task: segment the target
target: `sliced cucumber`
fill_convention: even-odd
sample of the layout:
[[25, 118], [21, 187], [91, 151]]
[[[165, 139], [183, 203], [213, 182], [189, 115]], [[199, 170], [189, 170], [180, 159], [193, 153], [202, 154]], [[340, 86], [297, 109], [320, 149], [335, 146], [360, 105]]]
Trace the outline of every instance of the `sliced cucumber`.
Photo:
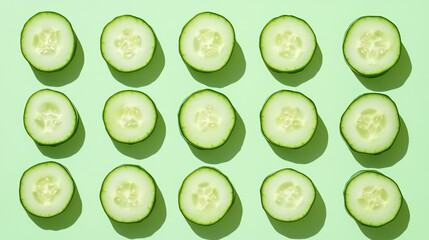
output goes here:
[[259, 46], [262, 57], [266, 65], [273, 71], [291, 73], [303, 70], [310, 62], [315, 52], [317, 45], [316, 37], [312, 29], [307, 22], [302, 19], [295, 16], [287, 15], [283, 15], [273, 19], [266, 24], [261, 33]]
[[77, 131], [79, 120], [78, 114], [75, 108], [67, 96], [59, 91], [48, 89], [42, 89], [32, 94], [29, 98], [25, 106], [23, 120], [24, 118], [24, 127], [28, 134], [34, 141], [40, 145], [50, 145], [52, 146], [60, 144], [70, 139]]
[[218, 14], [211, 12], [202, 12], [193, 17], [183, 28], [179, 40], [179, 49], [181, 57], [188, 66], [197, 71], [206, 72], [213, 72], [219, 70], [225, 66], [231, 57], [235, 43], [235, 33], [232, 25], [226, 18]]
[[75, 184], [68, 170], [62, 165], [56, 162], [49, 161], [47, 162], [40, 163], [31, 167], [24, 172], [20, 180], [19, 193], [20, 200], [22, 205], [26, 211], [33, 215], [46, 218], [55, 216], [65, 211], [72, 200], [75, 190]]
[[201, 149], [213, 149], [222, 146], [229, 138], [235, 125], [236, 119], [236, 113], [234, 107], [226, 96], [216, 91], [208, 89], [204, 89], [193, 93], [182, 104], [179, 111], [179, 124], [182, 135], [189, 144]]
[[316, 107], [312, 101], [302, 93], [289, 90], [280, 90], [280, 91], [273, 93], [266, 101], [260, 113], [260, 121], [262, 132], [267, 141], [278, 146], [288, 148], [299, 148], [307, 144], [312, 138], [318, 125], [318, 116]]
[[149, 96], [142, 92], [134, 90], [123, 90], [112, 95], [106, 102], [103, 111], [103, 120], [106, 130], [110, 137], [116, 141], [123, 143], [131, 144], [143, 141], [151, 135], [155, 128], [158, 116], [156, 106]]
[[71, 24], [65, 17], [55, 12], [43, 11], [45, 12], [40, 12], [31, 17], [24, 25], [21, 34], [20, 45], [22, 54], [31, 66], [39, 71], [50, 72], [56, 71], [62, 69], [68, 65], [75, 55], [77, 40]]
[[385, 73], [395, 65], [399, 59], [401, 51], [401, 39], [400, 34], [396, 26], [389, 20], [381, 16], [363, 16], [354, 21], [347, 30], [344, 40], [343, 47], [343, 51], [346, 62], [354, 72], [365, 77], [374, 77], [379, 76]]
[[227, 177], [217, 169], [210, 167], [202, 167], [195, 170], [184, 179], [179, 192], [179, 204], [180, 210], [186, 219], [194, 223], [201, 225], [211, 225], [220, 221], [226, 214], [232, 205], [235, 197], [235, 192], [231, 183]]
[[402, 194], [399, 187], [392, 179], [377, 171], [371, 170], [365, 170], [358, 172], [352, 176], [345, 186], [344, 195], [345, 204], [347, 212], [357, 221], [367, 226], [376, 227], [382, 226], [394, 220], [398, 214], [402, 204], [403, 200]]
[[115, 18], [106, 25], [102, 31], [100, 43], [102, 56], [107, 63], [115, 69], [121, 72], [132, 72], [143, 68], [149, 64], [154, 54], [156, 47], [156, 37], [152, 28], [142, 19], [131, 15], [123, 15]]
[[149, 216], [154, 207], [156, 199], [156, 183], [150, 174], [141, 167], [137, 165], [126, 164], [115, 168], [106, 176], [102, 184], [100, 192], [100, 199], [102, 207], [109, 218], [117, 222], [128, 223], [134, 223], [139, 222]]
[[377, 93], [366, 93], [356, 98], [348, 107], [341, 117], [340, 126], [340, 130], [343, 137], [350, 148], [357, 152], [369, 154], [379, 154], [389, 149], [393, 144], [399, 132], [400, 126], [400, 120], [397, 107], [393, 100], [385, 94]]
[[269, 216], [280, 221], [291, 222], [299, 220], [305, 217], [309, 212], [315, 200], [316, 194], [315, 187], [311, 179], [302, 173], [290, 168], [284, 168], [266, 177], [263, 182], [260, 190], [261, 200], [263, 208]]

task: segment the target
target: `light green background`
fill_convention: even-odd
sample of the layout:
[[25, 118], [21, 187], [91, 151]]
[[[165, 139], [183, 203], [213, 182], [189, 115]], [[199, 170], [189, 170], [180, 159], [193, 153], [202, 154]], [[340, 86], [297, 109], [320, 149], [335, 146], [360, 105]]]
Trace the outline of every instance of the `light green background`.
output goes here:
[[[400, 1], [374, 0], [348, 1], [341, 0], [321, 1], [292, 1], [282, 0], [246, 1], [164, 0], [152, 1], [122, 0], [100, 1], [17, 0], [0, 2], [0, 22], [2, 31], [0, 39], [1, 138], [0, 180], [2, 184], [0, 202], [0, 239], [112, 239], [135, 238], [166, 239], [305, 239], [420, 239], [427, 234], [428, 197], [427, 184], [427, 143], [428, 129], [427, 59], [429, 39], [427, 5], [422, 5], [420, 0]], [[393, 148], [385, 154], [373, 157], [354, 154], [347, 147], [340, 135], [338, 127], [340, 116], [351, 101], [360, 94], [374, 91], [386, 93], [397, 103], [403, 122], [399, 137]], [[363, 15], [383, 15], [395, 23], [400, 30], [405, 50], [398, 65], [384, 77], [370, 80], [357, 78], [347, 66], [343, 58], [341, 48], [344, 33], [350, 22]], [[177, 114], [181, 101], [192, 92], [207, 87], [220, 91], [228, 96], [240, 115], [237, 127], [231, 140], [223, 148], [208, 152], [196, 150], [188, 146], [180, 135], [177, 124]], [[279, 89], [290, 89], [303, 92], [314, 101], [318, 109], [321, 121], [315, 137], [307, 147], [296, 151], [288, 151], [270, 147], [260, 132], [258, 114], [266, 98]], [[21, 55], [19, 47], [20, 30], [30, 16], [42, 10], [56, 11], [67, 17], [73, 26], [80, 42], [76, 57], [71, 66], [59, 73], [45, 74], [34, 72]], [[218, 74], [198, 74], [187, 69], [178, 53], [178, 36], [183, 25], [195, 14], [208, 10], [223, 14], [234, 25], [238, 44], [230, 64]], [[139, 164], [151, 173], [159, 186], [158, 201], [154, 212], [146, 221], [136, 225], [124, 225], [112, 223], [103, 212], [98, 198], [99, 188], [104, 177], [112, 168], [125, 163]], [[312, 27], [317, 37], [320, 48], [310, 66], [304, 72], [291, 75], [276, 75], [267, 70], [259, 54], [258, 41], [260, 31], [270, 19], [283, 14], [292, 14], [305, 19]], [[401, 188], [406, 201], [397, 220], [383, 228], [373, 229], [359, 225], [345, 212], [342, 195], [343, 187], [348, 178], [359, 169], [378, 169], [395, 180]], [[99, 52], [99, 38], [103, 26], [114, 17], [123, 14], [133, 14], [146, 20], [153, 28], [161, 44], [152, 64], [141, 72], [127, 75], [110, 71]], [[215, 166], [229, 176], [239, 195], [232, 210], [220, 224], [204, 228], [188, 223], [178, 210], [177, 195], [181, 182], [188, 173], [203, 165]], [[55, 160], [65, 165], [74, 177], [79, 195], [66, 214], [52, 221], [30, 218], [20, 204], [18, 194], [18, 183], [23, 171], [34, 164], [49, 160]], [[43, 88], [51, 88], [64, 92], [77, 107], [83, 123], [73, 141], [55, 148], [39, 147], [27, 136], [22, 123], [22, 113], [27, 98], [34, 92]], [[105, 132], [101, 117], [101, 112], [105, 101], [111, 94], [124, 89], [138, 89], [150, 95], [156, 104], [162, 117], [154, 135], [146, 142], [132, 147], [113, 143]], [[299, 223], [281, 224], [270, 220], [260, 206], [259, 188], [264, 176], [285, 167], [292, 167], [307, 174], [314, 182], [319, 192], [318, 200], [307, 218]]]

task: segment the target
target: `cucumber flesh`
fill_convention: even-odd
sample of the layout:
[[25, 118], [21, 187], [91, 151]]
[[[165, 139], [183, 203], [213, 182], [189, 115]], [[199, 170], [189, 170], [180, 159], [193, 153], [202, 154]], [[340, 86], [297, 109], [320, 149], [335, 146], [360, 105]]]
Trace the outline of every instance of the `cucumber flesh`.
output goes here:
[[67, 66], [73, 58], [76, 50], [77, 40], [71, 24], [66, 18], [58, 13], [45, 11], [46, 12], [40, 12], [31, 17], [24, 25], [21, 34], [20, 45], [22, 53], [24, 57], [32, 67], [40, 71], [49, 72], [57, 71]]
[[340, 126], [340, 130], [343, 137], [350, 148], [356, 152], [370, 154], [379, 154], [391, 148], [399, 132], [400, 126], [400, 122], [398, 110], [393, 100], [385, 94], [377, 93], [366, 93], [356, 98], [348, 107], [341, 117]]
[[289, 222], [297, 221], [305, 217], [309, 212], [315, 200], [316, 194], [315, 187], [311, 179], [302, 173], [290, 168], [286, 168], [278, 171], [266, 177], [263, 182], [260, 191], [262, 204], [263, 208], [269, 216], [280, 221]]
[[278, 146], [288, 148], [299, 148], [307, 144], [312, 138], [317, 127], [318, 120], [318, 116], [316, 107], [312, 101], [302, 93], [289, 90], [280, 90], [280, 91], [273, 93], [266, 101], [260, 113], [260, 121], [262, 132], [267, 141]]
[[111, 138], [121, 143], [134, 144], [145, 140], [152, 134], [155, 128], [157, 120], [157, 110], [155, 105], [149, 96], [142, 92], [134, 90], [123, 90], [112, 95], [106, 102], [103, 111], [103, 121], [107, 132]]
[[196, 15], [183, 27], [179, 40], [179, 50], [182, 58], [188, 66], [197, 71], [206, 72], [213, 72], [219, 70], [225, 66], [231, 57], [235, 42], [235, 33], [232, 25], [226, 18], [218, 14], [211, 12], [203, 12]]
[[226, 214], [233, 204], [235, 192], [231, 183], [227, 177], [217, 169], [210, 167], [202, 167], [195, 170], [187, 176], [183, 182], [179, 191], [179, 204], [180, 210], [186, 219], [194, 223], [201, 225], [211, 225], [220, 221]]
[[201, 149], [213, 149], [222, 146], [229, 138], [235, 125], [236, 119], [236, 113], [234, 107], [226, 96], [216, 91], [208, 89], [204, 89], [193, 93], [182, 104], [179, 111], [179, 124], [182, 135], [189, 144]]
[[102, 207], [109, 218], [117, 222], [126, 223], [135, 223], [144, 220], [152, 211], [154, 207], [156, 199], [156, 185], [154, 180], [148, 172], [138, 165], [125, 164], [115, 168], [106, 176], [102, 184], [100, 192], [100, 199]]
[[354, 21], [347, 30], [344, 40], [343, 49], [344, 56], [346, 61], [353, 71], [362, 76], [367, 77], [376, 77], [385, 73], [395, 65], [399, 59], [401, 51], [401, 38], [398, 28], [389, 20], [381, 16], [364, 16]]
[[76, 133], [78, 125], [79, 119], [77, 112], [75, 108], [67, 96], [64, 94], [55, 90], [47, 89], [42, 89], [32, 94], [27, 101], [24, 111], [24, 127], [28, 134], [34, 141], [40, 145], [50, 145], [52, 146], [60, 144], [67, 141]]
[[52, 217], [64, 212], [69, 205], [75, 192], [75, 185], [73, 179], [66, 168], [57, 162], [50, 161], [37, 164], [31, 167], [24, 172], [20, 180], [19, 193], [20, 200], [22, 205], [26, 211], [35, 216], [46, 218]]
[[380, 227], [394, 220], [398, 214], [402, 204], [403, 198], [400, 189], [396, 183], [390, 178], [377, 171], [371, 170], [357, 172], [347, 183], [344, 192], [344, 197], [346, 209], [353, 218], [364, 225], [372, 227]]
[[289, 15], [283, 15], [270, 20], [263, 29], [260, 36], [260, 52], [265, 63], [272, 71], [291, 73], [303, 70], [310, 62], [315, 52], [317, 45], [317, 41], [314, 32], [307, 22], [300, 18]]
[[106, 25], [103, 30], [101, 36], [101, 50], [102, 56], [107, 63], [115, 69], [121, 72], [132, 72], [143, 68], [148, 65], [153, 57], [156, 47], [156, 37], [152, 28], [142, 19], [131, 15], [123, 15], [115, 18]]

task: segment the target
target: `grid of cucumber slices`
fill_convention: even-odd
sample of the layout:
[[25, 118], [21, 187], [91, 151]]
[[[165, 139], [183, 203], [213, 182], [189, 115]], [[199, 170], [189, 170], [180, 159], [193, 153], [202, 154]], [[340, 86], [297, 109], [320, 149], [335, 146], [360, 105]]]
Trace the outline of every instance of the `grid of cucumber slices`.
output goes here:
[[[350, 150], [359, 154], [380, 154], [392, 148], [400, 130], [400, 114], [394, 101], [385, 94], [370, 92], [356, 97], [344, 112], [340, 120], [340, 132]], [[389, 71], [397, 62], [400, 56], [401, 42], [399, 31], [393, 23], [381, 16], [363, 16], [351, 24], [344, 38], [343, 51], [346, 62], [353, 72], [363, 77], [377, 77]], [[203, 151], [210, 151], [226, 144], [234, 133], [237, 114], [232, 102], [223, 93], [210, 89], [202, 89], [190, 94], [178, 109], [178, 126], [184, 139], [189, 145]], [[304, 148], [317, 132], [319, 118], [316, 104], [302, 92], [283, 89], [272, 94], [260, 108], [260, 121], [261, 131], [268, 143], [277, 147], [289, 149]], [[114, 221], [124, 223], [135, 223], [147, 219], [156, 205], [157, 185], [150, 173], [137, 164], [126, 164], [117, 167], [107, 174], [100, 187], [100, 203], [107, 216]], [[210, 12], [204, 12], [196, 15], [185, 24], [180, 35], [179, 52], [185, 64], [193, 70], [208, 73], [218, 71], [226, 66], [233, 54], [235, 44], [235, 32], [233, 26], [224, 16]], [[309, 24], [297, 16], [284, 15], [271, 19], [261, 31], [259, 47], [263, 61], [271, 71], [289, 74], [304, 71], [311, 61], [317, 47], [315, 34]], [[76, 50], [76, 37], [72, 26], [64, 16], [54, 12], [40, 12], [29, 19], [23, 28], [21, 36], [21, 50], [24, 57], [34, 69], [46, 72], [60, 71], [72, 61]], [[221, 170], [210, 166], [203, 166], [190, 173], [184, 179], [178, 193], [178, 206], [185, 219], [199, 225], [211, 225], [223, 220], [234, 204], [236, 194], [233, 184]], [[380, 172], [367, 169], [354, 174], [344, 187], [344, 201], [347, 212], [358, 222], [366, 226], [379, 227], [392, 222], [399, 213], [403, 200], [399, 186], [390, 178]], [[126, 73], [142, 70], [151, 62], [156, 50], [157, 40], [153, 29], [142, 19], [128, 14], [115, 18], [105, 26], [100, 37], [101, 53], [106, 63], [117, 71]], [[36, 144], [54, 147], [65, 143], [73, 137], [79, 126], [79, 115], [71, 100], [62, 92], [50, 89], [42, 89], [29, 96], [23, 115], [25, 129]], [[75, 183], [66, 167], [54, 160], [34, 165], [23, 173], [19, 187], [19, 194], [22, 205], [32, 215], [49, 218], [65, 212], [75, 194]], [[157, 130], [158, 110], [150, 97], [144, 93], [136, 90], [123, 90], [113, 94], [106, 102], [102, 116], [107, 134], [113, 141], [123, 144], [135, 144], [145, 141]], [[308, 215], [316, 199], [317, 188], [310, 178], [296, 169], [285, 168], [266, 175], [260, 187], [261, 206], [270, 218], [286, 222], [299, 221]]]

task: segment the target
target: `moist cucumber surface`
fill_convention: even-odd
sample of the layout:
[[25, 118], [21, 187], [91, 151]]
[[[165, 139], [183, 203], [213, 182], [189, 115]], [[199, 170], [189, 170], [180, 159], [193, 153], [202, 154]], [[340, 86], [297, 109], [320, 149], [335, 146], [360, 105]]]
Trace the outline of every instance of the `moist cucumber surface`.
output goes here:
[[112, 95], [106, 102], [103, 111], [103, 121], [107, 132], [112, 139], [122, 143], [132, 144], [143, 141], [149, 137], [153, 132], [155, 128], [158, 116], [156, 106], [150, 97], [144, 93], [136, 90], [123, 90]]
[[69, 64], [73, 58], [75, 54], [77, 42], [76, 36], [70, 22], [63, 16], [57, 12], [44, 11], [34, 15], [25, 23], [21, 32], [20, 45], [21, 51], [24, 57], [32, 67], [40, 71], [51, 72], [61, 70]]
[[260, 121], [262, 133], [268, 142], [281, 147], [292, 148], [299, 148], [307, 144], [312, 138], [316, 130], [318, 121], [318, 116], [316, 107], [312, 101], [302, 93], [290, 90], [281, 90], [272, 94], [266, 101], [260, 113]]
[[33, 215], [46, 218], [55, 216], [65, 211], [72, 200], [75, 190], [75, 185], [73, 179], [66, 168], [57, 162], [49, 161], [47, 162], [39, 163], [27, 169], [23, 174], [20, 180], [19, 191], [20, 202], [26, 211]]
[[302, 173], [290, 168], [284, 168], [266, 177], [263, 182], [260, 189], [261, 201], [263, 208], [269, 216], [280, 221], [289, 222], [297, 221], [305, 217], [309, 212], [316, 198], [316, 191], [312, 180]]
[[312, 29], [307, 22], [300, 18], [290, 15], [283, 15], [273, 19], [266, 24], [261, 33], [259, 46], [262, 57], [267, 66], [274, 71], [291, 73], [303, 70], [310, 62], [315, 52], [317, 45], [316, 37]]
[[403, 201], [403, 197], [399, 187], [392, 179], [377, 171], [373, 170], [364, 170], [353, 175], [347, 183], [344, 190], [344, 198], [346, 209], [351, 216], [357, 221], [364, 225], [372, 227], [380, 227], [394, 220], [398, 214]]
[[235, 33], [232, 24], [224, 17], [216, 13], [210, 12], [203, 12], [196, 15], [190, 20], [186, 24], [183, 28], [179, 38], [179, 51], [182, 58], [187, 65], [196, 71], [205, 72], [213, 72], [221, 69], [227, 64], [231, 57], [235, 43]]
[[363, 16], [354, 21], [349, 27], [346, 33], [343, 44], [343, 53], [346, 61], [353, 71], [362, 76], [367, 77], [376, 77], [385, 73], [390, 69], [398, 62], [401, 52], [401, 47], [402, 47], [400, 34], [398, 29], [394, 23], [382, 16]]
[[143, 220], [150, 215], [154, 207], [156, 199], [156, 183], [150, 174], [143, 168], [137, 165], [127, 164], [115, 168], [106, 176], [102, 184], [100, 192], [100, 199], [102, 207], [109, 218], [117, 222], [128, 223], [135, 223]]
[[229, 138], [234, 128], [236, 120], [236, 113], [234, 108], [229, 99], [221, 93], [210, 89], [205, 89], [192, 93], [182, 104], [179, 111], [179, 125], [182, 135], [188, 143], [197, 148], [204, 149], [213, 149], [222, 146]]
[[200, 167], [188, 175], [184, 180], [179, 191], [179, 208], [185, 218], [194, 223], [201, 225], [211, 225], [217, 223], [224, 217], [231, 207], [234, 201], [235, 193], [233, 186], [227, 177], [217, 169], [210, 167]]
[[400, 130], [400, 119], [397, 107], [394, 101], [387, 95], [379, 93], [367, 93], [357, 97], [348, 107], [341, 117], [340, 126], [340, 131], [348, 146], [353, 150], [360, 153], [371, 154], [378, 154], [388, 150], [393, 144]]
[[143, 68], [148, 65], [153, 57], [156, 47], [156, 37], [152, 28], [143, 19], [130, 15], [123, 15], [115, 18], [106, 25], [102, 31], [100, 43], [102, 56], [107, 63], [115, 69], [121, 72], [132, 72]]
[[37, 143], [40, 145], [50, 145], [52, 146], [60, 144], [70, 139], [77, 131], [79, 120], [78, 113], [70, 100], [65, 94], [55, 90], [47, 89], [42, 89], [32, 94], [27, 101], [24, 111], [23, 117], [25, 129], [30, 137]]

